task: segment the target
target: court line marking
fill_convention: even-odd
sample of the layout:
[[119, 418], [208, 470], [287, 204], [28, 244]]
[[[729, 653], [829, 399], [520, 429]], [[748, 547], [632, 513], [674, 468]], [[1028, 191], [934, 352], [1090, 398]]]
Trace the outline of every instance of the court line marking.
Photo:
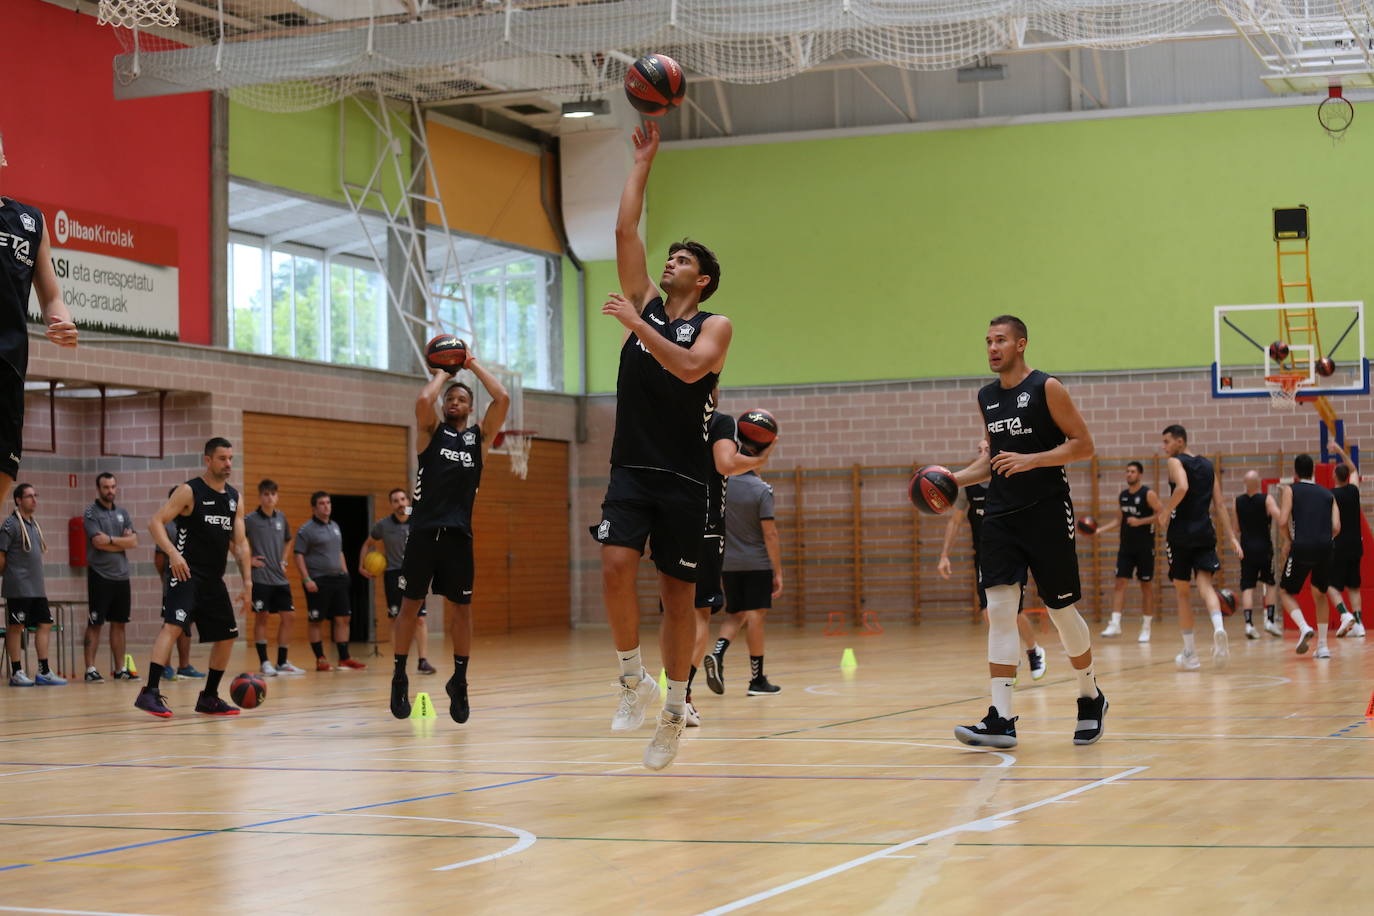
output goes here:
[[859, 857], [801, 878], [703, 912], [697, 916], [720, 916], [808, 885], [942, 837], [965, 831], [980, 831], [995, 830], [1014, 822], [1007, 819], [1019, 814], [1062, 801], [1146, 770], [1149, 767], [1137, 766], [1048, 798], [927, 834]]
[[6, 906], [0, 906], [0, 911], [9, 912], [45, 914], [65, 914], [65, 916], [148, 916], [148, 914], [140, 914], [105, 911], [96, 911]]

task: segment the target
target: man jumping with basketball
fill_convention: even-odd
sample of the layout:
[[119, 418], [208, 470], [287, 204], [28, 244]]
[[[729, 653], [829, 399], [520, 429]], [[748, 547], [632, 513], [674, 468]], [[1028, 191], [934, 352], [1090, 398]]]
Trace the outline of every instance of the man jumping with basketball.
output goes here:
[[1009, 748], [1017, 744], [1011, 697], [1019, 646], [1015, 620], [1023, 582], [1030, 571], [1058, 632], [1076, 677], [1078, 696], [1074, 744], [1094, 744], [1102, 735], [1108, 704], [1094, 677], [1090, 630], [1075, 605], [1081, 594], [1075, 539], [1075, 520], [1065, 464], [1090, 459], [1095, 452], [1091, 434], [1061, 381], [1026, 364], [1027, 328], [1019, 318], [1005, 314], [991, 320], [986, 337], [988, 364], [998, 378], [978, 391], [977, 399], [991, 451], [954, 475], [959, 486], [989, 481], [980, 546], [979, 579], [986, 593], [989, 628], [988, 651], [992, 704], [982, 722], [954, 728], [956, 738], [967, 745]]
[[639, 728], [659, 689], [641, 661], [636, 571], [647, 542], [651, 546], [664, 613], [660, 640], [669, 689], [655, 734], [644, 754], [644, 766], [659, 771], [673, 762], [685, 722], [687, 682], [692, 665], [696, 631], [694, 598], [707, 515], [707, 481], [714, 470], [706, 433], [716, 405], [712, 394], [725, 363], [733, 328], [727, 318], [698, 309], [719, 286], [720, 267], [712, 251], [696, 241], [672, 243], [656, 290], [646, 268], [646, 252], [637, 231], [648, 177], [660, 140], [656, 122], [633, 134], [634, 162], [621, 198], [616, 227], [617, 264], [622, 293], [610, 295], [601, 312], [621, 322], [626, 332], [620, 353], [610, 479], [602, 507], [602, 520], [590, 530], [600, 544], [604, 600], [619, 660], [621, 697], [610, 727], [622, 732]]

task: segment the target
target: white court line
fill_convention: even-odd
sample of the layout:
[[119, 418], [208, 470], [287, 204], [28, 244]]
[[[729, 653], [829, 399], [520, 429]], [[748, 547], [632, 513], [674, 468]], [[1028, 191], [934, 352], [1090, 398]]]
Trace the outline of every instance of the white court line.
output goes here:
[[320, 814], [325, 817], [364, 817], [459, 824], [485, 827], [510, 833], [517, 838], [517, 842], [503, 850], [483, 856], [433, 868], [432, 871], [450, 871], [478, 864], [518, 853], [532, 846], [537, 841], [535, 835], [526, 830], [486, 822], [434, 817], [363, 814], [342, 812], [334, 814]]
[[994, 830], [1015, 823], [1007, 818], [1057, 802], [1147, 770], [1145, 766], [1138, 766], [1036, 802], [921, 836], [849, 861], [724, 905], [702, 912], [697, 916], [720, 916], [825, 879], [868, 863], [957, 832]]
[[9, 912], [47, 914], [69, 914], [69, 916], [148, 916], [148, 914], [139, 914], [118, 912], [39, 908], [7, 906], [0, 906], [0, 911]]

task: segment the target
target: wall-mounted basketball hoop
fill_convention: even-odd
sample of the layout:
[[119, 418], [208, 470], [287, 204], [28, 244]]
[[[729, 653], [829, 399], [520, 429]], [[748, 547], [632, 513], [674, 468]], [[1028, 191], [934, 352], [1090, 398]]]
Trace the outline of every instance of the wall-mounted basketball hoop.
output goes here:
[[1318, 106], [1317, 117], [1321, 126], [1334, 141], [1342, 140], [1345, 132], [1351, 125], [1355, 113], [1352, 103], [1343, 97], [1343, 90], [1340, 83], [1334, 82], [1328, 88], [1328, 95]]

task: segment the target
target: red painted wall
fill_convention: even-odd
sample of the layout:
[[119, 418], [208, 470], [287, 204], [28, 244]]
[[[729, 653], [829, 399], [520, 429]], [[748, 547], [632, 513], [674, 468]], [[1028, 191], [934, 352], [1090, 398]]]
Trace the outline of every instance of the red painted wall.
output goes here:
[[210, 139], [210, 97], [208, 93], [116, 102], [113, 96], [112, 59], [122, 49], [111, 29], [97, 25], [96, 19], [37, 0], [4, 0], [0, 16], [0, 38], [11, 53], [0, 98], [0, 132], [4, 132], [7, 167], [0, 171], [0, 193], [19, 200], [41, 200], [173, 227], [178, 236], [180, 335], [183, 341], [210, 344], [211, 329], [209, 285]]

